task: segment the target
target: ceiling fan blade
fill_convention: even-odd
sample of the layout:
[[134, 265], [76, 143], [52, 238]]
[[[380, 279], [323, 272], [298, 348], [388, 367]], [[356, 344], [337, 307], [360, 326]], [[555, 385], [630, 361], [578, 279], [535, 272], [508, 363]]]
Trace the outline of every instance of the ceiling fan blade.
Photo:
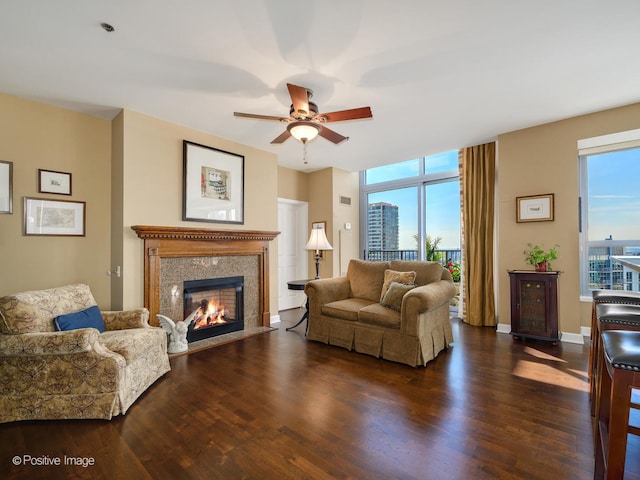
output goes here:
[[349, 137], [342, 136], [342, 135], [330, 129], [323, 125], [319, 133], [320, 136], [334, 143], [334, 144], [338, 144], [344, 141], [349, 139]]
[[291, 137], [291, 132], [290, 134], [289, 130], [285, 130], [284, 132], [273, 140], [272, 139], [271, 144], [280, 144], [284, 142]]
[[368, 106], [364, 107], [327, 113], [326, 112], [318, 116], [326, 117], [325, 122], [333, 122], [351, 120], [369, 118], [373, 117], [372, 116], [371, 108]]
[[303, 113], [305, 115], [309, 115], [309, 103], [308, 92], [307, 88], [294, 85], [290, 84], [286, 84], [291, 98], [294, 111]]
[[282, 117], [263, 115], [246, 113], [238, 112], [234, 112], [234, 116], [241, 117], [260, 119], [266, 120], [270, 120], [285, 121], [289, 120], [289, 117]]

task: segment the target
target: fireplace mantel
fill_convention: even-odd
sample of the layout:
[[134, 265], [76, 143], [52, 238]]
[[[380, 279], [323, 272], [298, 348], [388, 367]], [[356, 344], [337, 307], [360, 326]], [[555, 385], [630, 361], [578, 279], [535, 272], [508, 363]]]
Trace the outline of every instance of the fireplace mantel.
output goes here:
[[261, 325], [270, 326], [269, 257], [269, 242], [277, 236], [280, 232], [245, 230], [220, 230], [201, 228], [151, 226], [135, 225], [131, 227], [144, 242], [144, 305], [150, 312], [150, 323], [157, 325], [156, 314], [160, 313], [160, 277], [161, 257], [192, 257], [254, 255], [258, 256], [259, 300], [259, 313]]

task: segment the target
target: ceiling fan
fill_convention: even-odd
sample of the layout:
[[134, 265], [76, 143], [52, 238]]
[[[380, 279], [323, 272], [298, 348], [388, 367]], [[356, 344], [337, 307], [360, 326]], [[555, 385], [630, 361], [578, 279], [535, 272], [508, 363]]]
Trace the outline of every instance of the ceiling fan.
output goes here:
[[318, 135], [336, 144], [343, 142], [349, 138], [342, 135], [326, 127], [325, 123], [368, 118], [372, 118], [371, 107], [364, 107], [327, 113], [319, 113], [317, 105], [310, 101], [313, 94], [311, 89], [290, 84], [286, 84], [293, 104], [290, 108], [289, 117], [283, 117], [234, 112], [234, 116], [269, 120], [275, 120], [287, 123], [286, 130], [270, 143], [275, 144], [281, 144], [292, 136], [304, 144], [312, 140]]

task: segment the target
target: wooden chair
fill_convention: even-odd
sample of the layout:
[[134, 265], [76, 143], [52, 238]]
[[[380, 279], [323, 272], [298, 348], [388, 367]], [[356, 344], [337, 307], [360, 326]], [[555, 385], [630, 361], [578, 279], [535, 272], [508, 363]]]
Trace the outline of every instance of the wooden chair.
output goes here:
[[640, 429], [629, 425], [630, 408], [638, 407], [631, 402], [632, 389], [640, 387], [640, 331], [626, 331], [610, 330], [602, 332], [602, 346], [599, 361], [600, 370], [598, 390], [599, 390], [595, 437], [595, 456], [594, 479], [622, 479], [624, 475], [627, 440], [627, 434], [640, 435]]
[[[593, 300], [591, 330], [591, 339], [589, 355], [588, 372], [590, 384], [591, 414], [595, 415], [595, 396], [597, 384], [597, 374], [596, 369], [599, 356], [600, 336], [601, 331], [600, 326], [601, 322], [598, 321], [599, 313], [603, 318], [606, 330], [613, 324], [628, 325], [629, 321], [633, 321], [633, 315], [636, 313], [640, 314], [640, 310], [637, 311], [633, 310], [633, 306], [640, 308], [640, 292], [626, 291], [600, 290], [593, 290]], [[623, 326], [615, 329], [621, 330], [636, 329]], [[625, 310], [626, 305], [632, 306], [631, 309]], [[602, 305], [610, 305], [610, 307], [602, 307]]]
[[594, 371], [598, 358], [595, 349], [596, 342], [594, 340], [598, 338], [596, 309], [597, 305], [602, 304], [640, 305], [640, 292], [621, 290], [592, 290], [592, 296], [593, 300], [592, 307], [591, 330], [590, 336], [591, 341], [590, 348], [588, 369], [589, 367], [589, 379], [592, 379]]
[[600, 304], [596, 306], [596, 330], [597, 334], [592, 343], [592, 347], [594, 351], [594, 362], [590, 387], [591, 409], [592, 416], [596, 415], [599, 378], [600, 373], [599, 368], [599, 361], [602, 342], [601, 337], [601, 333], [608, 330], [623, 330], [640, 331], [640, 305], [608, 304]]

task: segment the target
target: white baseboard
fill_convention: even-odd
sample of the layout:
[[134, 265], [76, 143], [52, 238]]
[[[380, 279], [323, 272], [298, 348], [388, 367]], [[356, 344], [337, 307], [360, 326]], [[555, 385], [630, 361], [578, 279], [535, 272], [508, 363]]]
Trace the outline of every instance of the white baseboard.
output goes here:
[[582, 334], [571, 333], [565, 332], [561, 332], [560, 335], [560, 340], [561, 342], [577, 344], [584, 344], [584, 338]]
[[581, 329], [581, 334], [585, 337], [591, 338], [591, 328], [582, 326]]
[[279, 313], [278, 315], [274, 315], [270, 317], [270, 326], [273, 328], [278, 328], [279, 324], [281, 323], [281, 319]]
[[[584, 337], [590, 337], [589, 332], [591, 328], [585, 327], [581, 327], [581, 332], [580, 334], [564, 332], [560, 333], [560, 342], [579, 344], [584, 344]], [[511, 331], [511, 324], [498, 324], [496, 332], [500, 333], [504, 333], [509, 334]], [[584, 332], [586, 328], [587, 333]]]
[[500, 333], [504, 333], [509, 334], [511, 331], [511, 325], [509, 324], [503, 324], [499, 323], [497, 326], [497, 332]]

